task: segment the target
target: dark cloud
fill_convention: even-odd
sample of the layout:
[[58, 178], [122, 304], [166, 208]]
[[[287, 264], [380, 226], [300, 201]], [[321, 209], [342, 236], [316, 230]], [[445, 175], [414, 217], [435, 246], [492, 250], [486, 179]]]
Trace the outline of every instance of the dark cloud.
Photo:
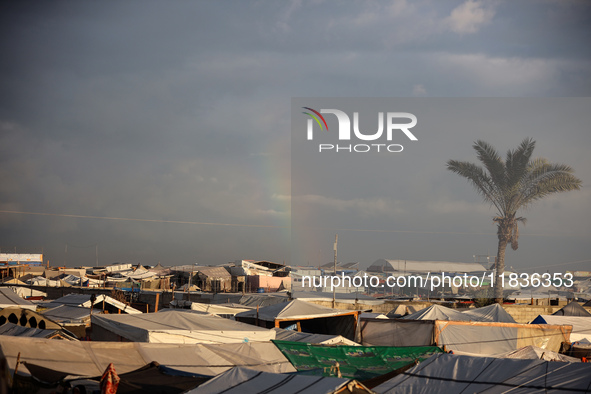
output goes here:
[[[42, 248], [51, 259], [63, 261], [65, 244], [98, 245], [101, 262], [128, 261], [184, 263], [196, 260], [214, 263], [240, 258], [290, 259], [289, 206], [290, 182], [290, 97], [493, 96], [588, 96], [590, 89], [588, 5], [584, 2], [558, 1], [533, 2], [431, 1], [408, 2], [396, 0], [389, 2], [360, 2], [338, 7], [324, 1], [264, 2], [114, 2], [110, 3], [66, 2], [4, 2], [0, 7], [0, 92], [0, 209], [7, 211], [62, 213], [91, 216], [276, 226], [268, 228], [122, 221], [1, 213], [0, 218], [0, 248]], [[343, 200], [342, 209], [356, 208], [369, 227], [387, 228], [388, 217], [376, 213], [376, 206], [398, 212], [407, 200], [427, 205], [426, 195], [441, 195], [440, 210], [454, 210], [454, 201], [461, 197], [476, 207], [479, 201], [460, 192], [461, 180], [443, 181], [438, 161], [422, 158], [424, 166], [417, 166], [413, 178], [398, 177], [395, 184], [404, 191], [391, 197], [392, 178], [365, 178], [359, 190], [317, 189], [318, 198]], [[434, 240], [431, 248], [404, 243], [409, 258], [462, 259], [461, 254]], [[364, 237], [367, 248], [344, 249], [343, 259], [373, 261], [372, 246], [386, 244], [386, 236]], [[558, 141], [547, 156], [563, 157], [572, 145]], [[461, 233], [447, 222], [429, 220], [434, 229]], [[449, 151], [450, 156], [470, 155], [468, 143]], [[407, 228], [422, 228], [426, 225], [409, 219], [401, 222]], [[96, 261], [81, 249], [79, 263]], [[490, 131], [494, 144], [510, 146]], [[548, 141], [559, 137], [547, 134]]]

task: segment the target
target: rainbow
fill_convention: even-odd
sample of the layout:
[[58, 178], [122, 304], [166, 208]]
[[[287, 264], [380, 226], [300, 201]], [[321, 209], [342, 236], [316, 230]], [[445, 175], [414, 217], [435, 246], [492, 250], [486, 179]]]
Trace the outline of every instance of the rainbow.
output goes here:
[[[326, 122], [323, 116], [317, 111], [311, 108], [307, 107], [301, 107], [308, 110], [312, 112], [322, 119], [322, 120], [328, 132], [328, 127]], [[322, 131], [323, 127], [318, 118], [312, 114], [308, 112], [301, 112], [303, 113], [310, 116], [317, 122], [321, 129]]]

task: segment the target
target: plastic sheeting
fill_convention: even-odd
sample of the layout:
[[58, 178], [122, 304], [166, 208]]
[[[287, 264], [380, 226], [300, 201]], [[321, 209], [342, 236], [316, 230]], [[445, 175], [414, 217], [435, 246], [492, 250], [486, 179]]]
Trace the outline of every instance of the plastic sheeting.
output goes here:
[[29, 301], [22, 298], [18, 296], [15, 292], [8, 288], [0, 288], [0, 309], [12, 307], [18, 307], [34, 311], [36, 310], [36, 305]]
[[[407, 365], [418, 359], [423, 360], [435, 353], [442, 353], [441, 349], [433, 346], [421, 347], [393, 347], [339, 346], [326, 346], [284, 341], [273, 341], [299, 372], [316, 375], [329, 376], [337, 376], [339, 372], [344, 377], [353, 378], [363, 380], [379, 376]], [[338, 371], [334, 366], [339, 363]]]
[[536, 392], [588, 392], [591, 385], [591, 364], [585, 363], [560, 363], [537, 360], [527, 360], [461, 356], [449, 354], [436, 354], [422, 363], [376, 387], [372, 390], [378, 393], [390, 393], [411, 392], [415, 394], [438, 393], [444, 391], [448, 393], [474, 393], [478, 392], [495, 393], [509, 392], [516, 394]]
[[235, 343], [254, 341], [268, 341], [275, 338], [275, 331], [226, 319], [213, 315], [180, 310], [179, 309], [147, 314], [121, 315], [92, 315], [91, 319], [93, 330], [93, 339], [106, 340], [116, 338], [101, 337], [98, 333], [95, 337], [95, 332], [97, 327], [134, 342], [167, 343]]
[[433, 321], [393, 319], [360, 319], [361, 344], [368, 346], [429, 346], [434, 343], [433, 336]]
[[[114, 363], [118, 373], [126, 373], [140, 368], [153, 361], [173, 369], [208, 376], [214, 376], [236, 366], [242, 366], [263, 371], [280, 373], [295, 372], [294, 368], [273, 343], [267, 342], [232, 344], [196, 344], [192, 345], [172, 344], [158, 344], [123, 342], [110, 342], [60, 341], [43, 339], [0, 336], [0, 359], [5, 358], [11, 371], [13, 371], [19, 351], [21, 355], [20, 361], [29, 363], [74, 375], [85, 376], [100, 376], [110, 363]], [[28, 370], [22, 365], [18, 368], [19, 374], [27, 374]]]
[[311, 344], [334, 345], [340, 345], [359, 346], [359, 344], [348, 339], [340, 335], [334, 335], [316, 334], [299, 332], [291, 330], [287, 330], [279, 328], [272, 329], [276, 332], [276, 340], [299, 342]]
[[571, 327], [567, 326], [528, 324], [473, 322], [442, 321], [435, 321], [434, 333], [435, 343], [439, 346], [445, 346], [445, 350], [454, 350], [482, 354], [497, 354], [519, 349], [530, 345], [558, 352], [562, 342], [569, 342]]
[[570, 338], [571, 341], [580, 341], [586, 339], [591, 342], [591, 317], [575, 316], [545, 315], [540, 315], [530, 323], [544, 325], [542, 324], [561, 325], [572, 325], [572, 332]]
[[[276, 374], [257, 371], [245, 368], [234, 368], [187, 392], [187, 394], [216, 394], [222, 392], [228, 394], [252, 394], [265, 393], [270, 394], [274, 393], [279, 394], [315, 394], [350, 393], [347, 387], [351, 381], [343, 378], [323, 377], [300, 375]], [[353, 381], [352, 387], [357, 387], [355, 393], [370, 392], [358, 383]]]

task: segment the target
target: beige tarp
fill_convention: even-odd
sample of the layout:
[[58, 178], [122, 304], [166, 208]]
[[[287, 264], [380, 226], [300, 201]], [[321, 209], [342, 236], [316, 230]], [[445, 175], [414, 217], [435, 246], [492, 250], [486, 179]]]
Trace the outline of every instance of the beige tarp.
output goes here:
[[[130, 372], [154, 361], [171, 368], [193, 373], [214, 376], [235, 366], [242, 366], [263, 371], [280, 373], [295, 372], [294, 368], [273, 343], [269, 342], [233, 344], [195, 344], [191, 345], [173, 344], [159, 344], [124, 342], [81, 342], [0, 336], [0, 361], [5, 357], [12, 372], [20, 351], [20, 362], [26, 362], [74, 375], [91, 376], [101, 376], [109, 363], [113, 363], [118, 373]], [[21, 364], [18, 369], [19, 373], [28, 374], [26, 367]]]
[[569, 342], [572, 326], [560, 325], [528, 324], [506, 323], [479, 322], [444, 321], [434, 321], [434, 335], [435, 343], [439, 346], [445, 346], [445, 350], [455, 350], [474, 353], [492, 355], [522, 348], [530, 345], [557, 352], [561, 349], [561, 342]]

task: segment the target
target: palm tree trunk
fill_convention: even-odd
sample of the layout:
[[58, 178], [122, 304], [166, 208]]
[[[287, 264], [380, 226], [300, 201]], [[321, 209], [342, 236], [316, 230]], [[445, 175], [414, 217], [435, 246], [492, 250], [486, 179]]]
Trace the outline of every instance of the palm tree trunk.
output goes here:
[[504, 272], [505, 266], [505, 251], [509, 241], [508, 230], [498, 225], [498, 240], [499, 238], [496, 266], [496, 275], [494, 283], [494, 294], [495, 302], [502, 305], [503, 301], [503, 289], [502, 276]]

